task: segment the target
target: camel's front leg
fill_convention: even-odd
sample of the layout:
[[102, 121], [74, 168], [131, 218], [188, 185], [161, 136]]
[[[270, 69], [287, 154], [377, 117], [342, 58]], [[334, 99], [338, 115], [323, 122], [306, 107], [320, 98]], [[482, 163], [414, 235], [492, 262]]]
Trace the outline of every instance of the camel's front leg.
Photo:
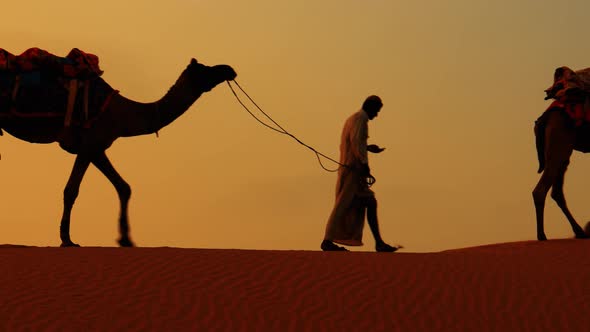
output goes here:
[[90, 162], [89, 158], [87, 156], [79, 155], [76, 158], [71, 174], [64, 190], [64, 206], [60, 229], [60, 237], [62, 241], [61, 247], [68, 247], [73, 246], [78, 247], [79, 245], [71, 241], [70, 234], [70, 218], [72, 209], [79, 192], [79, 187]]
[[533, 191], [533, 196], [536, 213], [537, 235], [537, 239], [540, 241], [547, 240], [544, 230], [544, 210], [546, 197], [549, 190], [553, 184], [555, 176], [550, 173], [546, 168], [539, 181]]
[[128, 204], [131, 193], [131, 188], [123, 179], [114, 168], [104, 151], [93, 157], [92, 162], [109, 180], [114, 186], [119, 196], [120, 202], [120, 216], [119, 220], [120, 232], [120, 238], [118, 241], [119, 245], [123, 247], [132, 247], [134, 245], [129, 236], [128, 211]]

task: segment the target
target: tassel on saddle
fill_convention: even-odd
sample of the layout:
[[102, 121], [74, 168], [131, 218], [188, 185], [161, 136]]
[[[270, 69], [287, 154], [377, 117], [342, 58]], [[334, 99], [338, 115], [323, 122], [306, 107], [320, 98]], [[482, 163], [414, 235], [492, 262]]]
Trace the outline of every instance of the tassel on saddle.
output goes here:
[[81, 82], [77, 79], [70, 79], [67, 86], [68, 93], [67, 106], [64, 118], [64, 126], [62, 131], [58, 140], [60, 147], [69, 152], [74, 153], [75, 147], [79, 142], [74, 132], [75, 131], [72, 127], [72, 118], [75, 106], [78, 90], [81, 86], [83, 89], [83, 95], [82, 104], [83, 106], [82, 123], [86, 122], [89, 118], [88, 111], [89, 81], [87, 80]]

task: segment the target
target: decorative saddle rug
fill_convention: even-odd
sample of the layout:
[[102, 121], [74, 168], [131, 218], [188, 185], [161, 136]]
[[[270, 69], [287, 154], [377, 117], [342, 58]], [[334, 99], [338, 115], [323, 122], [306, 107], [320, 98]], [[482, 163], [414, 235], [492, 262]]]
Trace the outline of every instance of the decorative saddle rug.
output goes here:
[[545, 99], [555, 99], [548, 108], [548, 110], [557, 108], [562, 109], [566, 112], [575, 123], [577, 127], [581, 125], [585, 122], [590, 122], [590, 68], [574, 71], [569, 68], [564, 66], [556, 69], [554, 75], [554, 84], [545, 90], [546, 94]]
[[86, 53], [76, 48], [72, 49], [66, 57], [60, 57], [38, 48], [31, 48], [16, 56], [3, 49], [0, 49], [0, 71], [16, 73], [23, 73], [35, 71], [45, 71], [50, 72], [58, 76], [81, 79], [87, 79], [99, 77], [103, 72], [99, 67], [99, 60], [97, 56], [89, 53]]
[[76, 48], [72, 49], [66, 57], [60, 57], [38, 48], [31, 48], [16, 57], [4, 49], [0, 49], [0, 128], [3, 118], [14, 117], [42, 118], [47, 117], [61, 117], [65, 119], [64, 126], [88, 125], [87, 121], [99, 113], [115, 91], [100, 77], [103, 72], [99, 66], [97, 56], [82, 51]]

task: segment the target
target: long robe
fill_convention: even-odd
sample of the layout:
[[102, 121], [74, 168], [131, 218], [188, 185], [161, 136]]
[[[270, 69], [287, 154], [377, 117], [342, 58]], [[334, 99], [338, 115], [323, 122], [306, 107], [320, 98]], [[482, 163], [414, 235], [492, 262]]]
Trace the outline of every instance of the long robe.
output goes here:
[[374, 192], [369, 188], [364, 177], [360, 171], [363, 164], [368, 164], [367, 147], [369, 117], [365, 111], [360, 110], [349, 117], [346, 121], [342, 132], [340, 148], [340, 163], [348, 166], [339, 168], [336, 189], [336, 198], [334, 206], [326, 227], [325, 239], [344, 245], [355, 246], [363, 246], [362, 239], [365, 213], [366, 209], [362, 199], [370, 196], [374, 196]]

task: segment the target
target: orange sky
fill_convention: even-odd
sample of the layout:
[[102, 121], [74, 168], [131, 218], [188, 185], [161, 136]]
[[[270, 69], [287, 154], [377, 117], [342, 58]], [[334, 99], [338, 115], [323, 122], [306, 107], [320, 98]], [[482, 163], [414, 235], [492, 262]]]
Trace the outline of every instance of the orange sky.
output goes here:
[[[385, 104], [380, 116], [369, 124], [370, 142], [386, 147], [387, 151], [370, 159], [376, 183], [382, 234], [387, 241], [404, 244], [407, 251], [435, 251], [472, 245], [535, 239], [535, 224], [531, 192], [538, 178], [532, 125], [546, 107], [543, 90], [550, 85], [554, 68], [563, 65], [578, 69], [590, 66], [585, 17], [590, 5], [582, 1], [475, 1], [461, 0], [402, 3], [390, 1], [223, 1], [219, 0], [125, 1], [106, 0], [88, 5], [75, 1], [50, 2], [36, 0], [4, 4], [0, 33], [2, 47], [17, 55], [33, 45], [63, 56], [74, 46], [99, 55], [104, 79], [125, 96], [143, 102], [159, 100], [193, 57], [206, 64], [231, 64], [238, 72], [238, 81], [275, 120], [310, 145], [336, 158], [342, 124], [368, 94], [380, 94]], [[242, 110], [225, 84], [199, 99], [185, 115], [160, 132], [160, 137], [148, 136], [118, 140], [107, 152], [113, 163], [133, 189], [130, 211], [132, 238], [141, 246], [317, 250], [334, 200], [335, 174], [322, 171], [311, 152], [287, 138], [260, 126]], [[0, 140], [0, 179], [3, 190], [1, 243], [58, 246], [63, 189], [75, 158], [56, 145], [31, 145], [6, 135]], [[91, 167], [83, 182], [72, 216], [72, 240], [87, 246], [112, 246], [117, 236], [118, 199], [109, 182]], [[575, 153], [566, 181], [566, 194], [572, 211], [582, 225], [590, 216], [585, 196], [590, 185], [590, 159]], [[569, 226], [552, 201], [548, 201], [546, 229], [549, 238], [572, 236]], [[356, 250], [373, 250], [373, 240], [365, 227], [365, 246]]]

